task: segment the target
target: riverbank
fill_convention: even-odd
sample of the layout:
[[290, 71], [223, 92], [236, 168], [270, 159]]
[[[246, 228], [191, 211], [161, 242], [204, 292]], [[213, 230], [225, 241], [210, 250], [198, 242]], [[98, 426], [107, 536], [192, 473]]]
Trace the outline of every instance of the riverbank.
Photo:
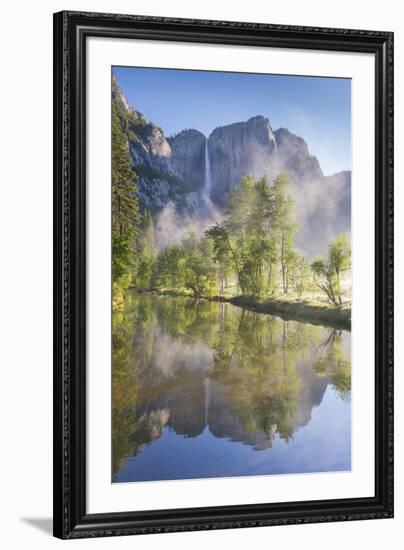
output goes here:
[[322, 302], [318, 302], [302, 299], [297, 300], [280, 298], [281, 299], [268, 300], [261, 302], [252, 296], [238, 296], [233, 298], [226, 298], [222, 300], [219, 296], [218, 301], [227, 301], [237, 306], [261, 313], [275, 315], [287, 320], [292, 320], [308, 322], [312, 324], [318, 324], [330, 326], [339, 329], [351, 330], [351, 306], [346, 306], [336, 307]]
[[[214, 296], [202, 296], [201, 299], [220, 302], [227, 302], [239, 307], [260, 313], [278, 316], [286, 320], [292, 320], [324, 325], [339, 329], [351, 330], [351, 309], [350, 305], [344, 305], [339, 307], [323, 302], [306, 299], [296, 299], [285, 297], [260, 301], [256, 297], [243, 295], [231, 297], [216, 295]], [[184, 290], [180, 291], [169, 289], [162, 289], [154, 288], [139, 292], [152, 292], [160, 295], [176, 297], [185, 297], [192, 298], [193, 294]]]

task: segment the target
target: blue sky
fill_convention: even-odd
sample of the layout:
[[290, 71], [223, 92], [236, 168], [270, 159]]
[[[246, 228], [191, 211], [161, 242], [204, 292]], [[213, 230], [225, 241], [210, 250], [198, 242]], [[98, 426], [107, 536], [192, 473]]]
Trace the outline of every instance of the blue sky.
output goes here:
[[316, 155], [325, 175], [351, 169], [351, 81], [347, 79], [198, 71], [127, 67], [113, 67], [113, 71], [130, 105], [145, 115], [148, 120], [161, 127], [167, 136], [188, 128], [196, 128], [207, 136], [216, 127], [246, 120], [254, 115], [263, 115], [269, 118], [273, 130], [283, 126], [305, 139], [312, 154]]

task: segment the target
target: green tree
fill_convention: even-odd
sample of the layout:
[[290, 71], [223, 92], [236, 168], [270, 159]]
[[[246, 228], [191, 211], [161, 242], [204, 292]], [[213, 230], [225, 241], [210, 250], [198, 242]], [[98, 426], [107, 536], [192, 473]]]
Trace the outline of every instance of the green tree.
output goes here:
[[290, 275], [293, 269], [296, 258], [295, 245], [294, 241], [297, 229], [294, 210], [294, 202], [292, 198], [288, 193], [291, 184], [291, 180], [287, 173], [283, 173], [275, 178], [273, 186], [274, 198], [275, 205], [274, 210], [274, 219], [273, 224], [277, 237], [279, 249], [279, 256], [283, 293], [287, 294], [289, 290]]
[[294, 291], [300, 296], [302, 296], [303, 292], [311, 288], [311, 271], [310, 266], [304, 256], [297, 254], [294, 261], [291, 279], [291, 283]]
[[138, 202], [136, 194], [136, 176], [131, 165], [127, 138], [121, 126], [118, 114], [118, 107], [114, 101], [112, 107], [112, 274], [114, 301], [121, 299], [122, 291], [128, 287], [136, 270], [136, 256], [135, 251], [138, 232], [137, 227], [140, 221]]
[[278, 270], [279, 256], [278, 249], [276, 239], [273, 233], [268, 237], [267, 254], [266, 258], [267, 272], [267, 282], [266, 286], [268, 294], [272, 295], [276, 293], [278, 289], [279, 283], [279, 268]]
[[313, 272], [314, 282], [316, 286], [326, 293], [327, 297], [333, 304], [337, 306], [342, 304], [341, 289], [341, 274], [349, 270], [351, 265], [351, 247], [348, 237], [344, 234], [340, 234], [330, 243], [328, 255], [327, 259], [319, 257], [312, 262], [311, 267]]
[[351, 246], [349, 238], [346, 234], [342, 233], [333, 240], [329, 247], [329, 263], [331, 268], [335, 271], [336, 279], [336, 287], [335, 291], [339, 304], [342, 304], [341, 293], [341, 274], [351, 269]]
[[144, 212], [139, 238], [139, 258], [136, 282], [137, 286], [141, 288], [146, 288], [152, 286], [154, 271], [156, 255], [157, 253], [155, 243], [155, 230], [152, 215], [148, 208]]
[[[265, 271], [274, 256], [273, 224], [276, 205], [275, 200], [274, 187], [269, 185], [267, 178], [263, 177], [256, 180], [250, 176], [243, 178], [240, 185], [241, 191], [241, 197], [236, 191], [231, 198], [230, 207], [229, 224], [238, 246], [241, 263], [241, 274], [246, 292], [259, 296], [268, 290], [268, 280]], [[238, 202], [243, 201], [241, 206]]]
[[239, 253], [236, 247], [236, 243], [232, 243], [232, 239], [229, 226], [226, 222], [218, 223], [218, 222], [207, 230], [206, 229], [205, 235], [213, 241], [214, 260], [219, 262], [219, 258], [227, 257], [231, 259], [233, 269], [236, 274], [240, 288], [243, 294], [245, 293], [244, 277], [241, 268], [241, 258], [239, 257]]
[[289, 193], [290, 179], [287, 174], [281, 174], [274, 181], [273, 185], [269, 184], [266, 177], [255, 179], [251, 176], [243, 177], [239, 186], [232, 190], [229, 200], [228, 216], [226, 220], [211, 227], [206, 231], [206, 235], [213, 241], [214, 259], [218, 264], [224, 257], [229, 261], [237, 278], [242, 293], [258, 296], [275, 293], [278, 286], [278, 272], [277, 265], [279, 261], [282, 278], [282, 288], [284, 293], [288, 292], [296, 258], [294, 240], [297, 227], [294, 214], [294, 203]]
[[213, 255], [212, 244], [206, 237], [198, 241], [194, 233], [191, 232], [187, 238], [182, 243], [183, 248], [186, 253], [185, 258], [182, 263], [181, 268], [184, 274], [184, 283], [185, 287], [191, 290], [196, 298], [204, 295], [212, 293], [216, 283], [216, 270], [213, 261]]
[[335, 273], [330, 266], [327, 260], [322, 257], [318, 257], [312, 262], [311, 267], [313, 274], [313, 280], [315, 285], [326, 294], [330, 302], [331, 302], [335, 305], [338, 305], [337, 299], [335, 295]]
[[156, 261], [155, 278], [157, 284], [163, 286], [169, 286], [175, 288], [183, 287], [184, 270], [182, 261], [185, 257], [185, 251], [180, 245], [170, 245], [159, 255]]

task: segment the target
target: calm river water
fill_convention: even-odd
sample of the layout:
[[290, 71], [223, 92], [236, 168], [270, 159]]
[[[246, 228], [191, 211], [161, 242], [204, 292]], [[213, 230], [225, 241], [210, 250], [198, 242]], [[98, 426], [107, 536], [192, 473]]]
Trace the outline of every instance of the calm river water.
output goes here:
[[351, 465], [350, 333], [250, 312], [229, 304], [179, 298], [144, 295], [128, 292], [125, 311], [113, 314], [112, 422], [113, 482], [123, 482], [350, 470]]

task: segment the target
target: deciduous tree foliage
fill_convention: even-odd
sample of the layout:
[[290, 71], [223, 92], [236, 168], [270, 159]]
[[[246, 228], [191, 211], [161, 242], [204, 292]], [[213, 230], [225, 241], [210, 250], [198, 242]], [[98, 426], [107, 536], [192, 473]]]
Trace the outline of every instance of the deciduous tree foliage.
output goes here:
[[349, 239], [346, 234], [340, 234], [329, 245], [328, 258], [319, 257], [315, 259], [311, 265], [312, 270], [314, 274], [314, 282], [320, 289], [324, 291], [327, 296], [332, 303], [337, 306], [342, 304], [341, 289], [341, 274], [349, 270], [351, 266], [351, 248]]
[[235, 292], [259, 298], [291, 293], [298, 296], [319, 287], [333, 305], [342, 305], [341, 275], [350, 268], [350, 243], [346, 235], [339, 235], [330, 245], [328, 259], [318, 258], [310, 264], [295, 248], [295, 238], [298, 228], [296, 221], [294, 202], [290, 194], [291, 179], [284, 173], [275, 178], [271, 185], [266, 177], [257, 179], [251, 176], [243, 177], [239, 185], [231, 191], [226, 218], [206, 229], [204, 237], [198, 239], [192, 229], [180, 244], [171, 245], [157, 254], [155, 247], [153, 218], [149, 210], [144, 213], [139, 242], [139, 263], [137, 281], [139, 287], [157, 286], [180, 290], [190, 290], [195, 297], [223, 294], [227, 290], [230, 279], [236, 284]]
[[146, 209], [144, 212], [138, 242], [138, 258], [139, 256], [137, 271], [135, 279], [136, 286], [140, 288], [150, 288], [153, 284], [153, 273], [154, 273], [157, 251], [155, 243], [155, 231], [153, 218], [150, 210]]
[[[297, 226], [295, 221], [293, 200], [288, 192], [291, 182], [288, 174], [279, 174], [271, 186], [266, 177], [258, 179], [248, 176], [242, 179], [239, 186], [230, 195], [228, 218], [222, 223], [218, 223], [206, 231], [206, 235], [213, 240], [216, 262], [225, 257], [231, 260], [242, 293], [258, 296], [274, 294], [279, 291], [279, 284], [281, 280], [281, 289], [284, 294], [297, 288], [292, 288], [297, 279], [295, 269], [298, 259], [294, 242]], [[299, 290], [303, 282], [300, 277]]]
[[208, 296], [225, 293], [231, 283], [233, 292], [258, 298], [292, 294], [299, 296], [315, 287], [320, 289], [333, 305], [342, 305], [341, 277], [350, 267], [350, 243], [347, 235], [340, 235], [330, 244], [328, 258], [316, 258], [311, 264], [296, 250], [295, 239], [298, 228], [296, 221], [294, 202], [290, 192], [291, 180], [287, 173], [279, 174], [271, 184], [266, 177], [258, 178], [246, 175], [231, 193], [226, 217], [207, 229], [199, 239], [192, 229], [180, 244], [173, 244], [160, 251], [156, 249], [154, 222], [151, 212], [146, 210], [140, 215], [136, 195], [135, 174], [130, 165], [127, 141], [119, 119], [113, 112], [113, 280], [117, 289], [125, 289], [132, 282], [137, 288], [146, 289], [157, 287], [191, 292], [195, 297]]
[[[143, 446], [161, 435], [162, 417], [150, 403], [175, 395], [170, 401], [171, 411], [169, 426], [190, 437], [200, 434], [204, 427], [204, 419], [197, 412], [201, 394], [205, 400], [204, 384], [207, 378], [226, 390], [225, 398], [232, 415], [245, 434], [262, 431], [270, 441], [276, 435], [288, 442], [300, 425], [301, 392], [305, 385], [298, 366], [302, 358], [309, 358], [318, 376], [328, 378], [342, 399], [349, 399], [351, 372], [350, 357], [341, 332], [316, 325], [283, 320], [276, 317], [259, 315], [244, 309], [221, 304], [218, 317], [218, 305], [209, 301], [188, 299], [175, 300], [130, 293], [123, 311], [113, 314], [113, 369], [112, 418], [114, 445], [113, 450], [113, 473], [118, 472], [125, 460], [138, 454]], [[157, 330], [167, 336], [165, 348], [177, 350], [180, 343], [192, 350], [193, 345], [202, 341], [214, 352], [208, 372], [203, 369], [185, 369], [180, 360], [163, 377], [156, 364], [153, 344]]]

